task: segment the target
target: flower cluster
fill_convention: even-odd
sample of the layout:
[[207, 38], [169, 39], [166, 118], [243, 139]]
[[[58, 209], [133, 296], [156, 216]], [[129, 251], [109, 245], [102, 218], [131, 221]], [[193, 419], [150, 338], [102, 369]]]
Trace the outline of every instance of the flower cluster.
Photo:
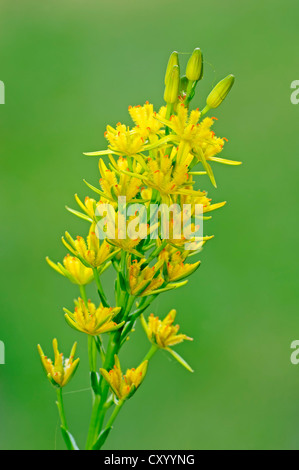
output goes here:
[[[87, 335], [91, 385], [93, 392], [93, 408], [86, 449], [101, 449], [121, 406], [135, 393], [143, 381], [152, 355], [159, 349], [167, 350], [181, 364], [191, 372], [191, 366], [172, 348], [191, 338], [179, 332], [179, 326], [174, 324], [176, 311], [172, 310], [163, 320], [152, 314], [147, 319], [142, 315], [155, 299], [166, 291], [181, 288], [188, 282], [187, 278], [199, 268], [200, 260], [196, 259], [204, 244], [214, 236], [203, 233], [203, 222], [211, 218], [209, 213], [224, 206], [226, 201], [212, 203], [207, 191], [202, 187], [206, 184], [216, 186], [215, 167], [220, 163], [236, 166], [240, 163], [222, 157], [228, 139], [216, 135], [217, 119], [206, 114], [212, 109], [216, 109], [227, 96], [234, 82], [234, 77], [230, 75], [218, 83], [209, 95], [202, 110], [190, 108], [197, 85], [203, 77], [203, 57], [199, 47], [190, 56], [185, 73], [182, 73], [177, 51], [171, 54], [165, 74], [165, 105], [156, 110], [148, 101], [144, 105], [129, 106], [130, 125], [123, 123], [108, 125], [104, 134], [107, 141], [107, 149], [84, 154], [99, 158], [99, 180], [96, 186], [84, 181], [92, 193], [82, 201], [76, 193], [75, 199], [79, 209], [66, 208], [87, 224], [86, 232], [73, 238], [67, 231], [62, 240], [68, 252], [62, 263], [55, 264], [47, 258], [50, 267], [79, 286], [80, 294], [73, 310], [64, 309], [66, 322], [76, 331]], [[57, 341], [53, 340], [55, 363], [45, 357], [39, 345], [39, 350], [43, 365], [52, 384], [59, 388], [58, 405], [64, 438], [68, 448], [76, 448], [75, 440], [68, 431], [63, 406], [61, 388], [67, 384], [77, 368], [79, 360], [73, 360], [75, 345], [68, 360], [58, 353]], [[152, 347], [143, 360], [136, 359], [137, 367], [122, 373], [118, 356], [123, 345], [131, 336], [139, 317]], [[100, 300], [99, 304], [87, 299], [86, 286], [94, 281]], [[115, 284], [103, 289], [102, 276], [108, 269], [115, 273]], [[111, 405], [114, 409], [108, 421], [104, 418]]]

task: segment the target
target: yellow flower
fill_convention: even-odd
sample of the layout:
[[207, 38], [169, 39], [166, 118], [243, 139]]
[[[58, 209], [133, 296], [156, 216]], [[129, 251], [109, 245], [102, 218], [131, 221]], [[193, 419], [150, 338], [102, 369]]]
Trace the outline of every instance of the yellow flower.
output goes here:
[[75, 329], [93, 336], [117, 330], [122, 326], [124, 322], [117, 324], [111, 320], [119, 313], [121, 309], [120, 307], [112, 308], [106, 308], [101, 304], [98, 308], [89, 300], [86, 304], [80, 297], [75, 303], [75, 311], [73, 313], [66, 309], [64, 309], [65, 313], [65, 318], [68, 324]]
[[120, 123], [118, 123], [115, 129], [108, 125], [106, 129], [105, 136], [109, 142], [109, 147], [113, 152], [122, 156], [134, 156], [139, 153], [143, 150], [145, 145], [144, 143], [145, 141], [141, 134], [135, 130], [130, 130], [130, 128]]
[[74, 359], [77, 343], [74, 343], [69, 358], [64, 359], [62, 352], [60, 355], [58, 348], [57, 340], [55, 338], [53, 341], [54, 359], [54, 363], [48, 358], [44, 354], [42, 349], [40, 345], [38, 345], [38, 351], [44, 368], [46, 372], [48, 378], [53, 385], [60, 387], [64, 387], [71, 379], [75, 373], [79, 363], [79, 357], [75, 361]]
[[[136, 129], [143, 138], [152, 140], [155, 135], [160, 134], [161, 127], [164, 125], [156, 119], [157, 112], [154, 112], [153, 105], [147, 101], [144, 106], [129, 106], [129, 113], [132, 119], [138, 128]], [[158, 115], [165, 119], [166, 113], [166, 107], [164, 106], [159, 109]]]
[[[126, 159], [121, 156], [116, 163], [113, 159], [113, 162], [116, 172], [109, 169], [107, 167], [102, 159], [99, 160], [99, 168], [101, 175], [100, 184], [104, 193], [112, 199], [112, 200], [117, 201], [119, 197], [123, 196], [126, 197], [126, 202], [130, 202], [138, 193], [140, 189], [140, 179], [126, 175], [123, 171], [129, 171], [128, 163]], [[134, 162], [134, 172], [138, 174], [140, 171], [140, 165], [136, 162]]]
[[188, 108], [182, 103], [177, 109], [177, 115], [172, 115], [169, 121], [157, 116], [157, 118], [175, 132], [169, 136], [175, 144], [179, 144], [177, 159], [178, 163], [182, 164], [188, 156], [190, 152], [201, 162], [212, 182], [216, 186], [215, 179], [211, 168], [207, 161], [209, 160], [232, 165], [237, 165], [241, 163], [216, 157], [223, 149], [225, 139], [216, 137], [214, 132], [211, 129], [215, 118], [206, 118], [199, 123], [201, 115], [199, 109], [191, 111], [188, 117]]
[[172, 115], [169, 121], [164, 120], [157, 116], [157, 118], [163, 122], [175, 132], [173, 137], [178, 144], [181, 140], [182, 141], [189, 143], [192, 148], [196, 139], [198, 135], [198, 122], [200, 118], [201, 114], [199, 110], [200, 109], [192, 110], [188, 117], [188, 109], [182, 102], [177, 108], [177, 115]]
[[152, 348], [154, 351], [159, 348], [163, 349], [167, 351], [184, 367], [190, 372], [194, 372], [190, 365], [176, 352], [171, 347], [182, 342], [186, 340], [192, 341], [193, 339], [183, 334], [178, 334], [179, 329], [179, 325], [173, 325], [174, 320], [176, 315], [176, 310], [172, 309], [166, 317], [162, 320], [152, 314], [149, 317], [147, 322], [143, 315], [140, 316], [142, 325], [150, 341], [153, 345]]
[[[115, 219], [115, 238], [112, 239], [113, 231], [109, 237], [109, 244], [110, 244], [122, 250], [135, 255], [140, 258], [141, 254], [135, 249], [143, 239], [145, 239], [152, 231], [156, 230], [158, 224], [152, 224], [150, 227], [143, 218], [137, 214], [133, 216], [126, 218], [124, 214], [117, 213], [118, 215]], [[147, 215], [145, 212], [145, 216]]]
[[82, 236], [78, 236], [75, 241], [66, 231], [65, 237], [66, 235], [67, 242], [63, 237], [62, 240], [65, 246], [76, 256], [84, 263], [93, 268], [96, 268], [109, 261], [115, 254], [115, 252], [112, 252], [112, 248], [110, 244], [109, 245], [105, 239], [101, 243], [95, 232], [95, 224], [92, 224], [89, 233], [87, 237], [87, 244]]
[[182, 342], [186, 340], [192, 341], [193, 339], [189, 337], [184, 334], [177, 334], [179, 330], [179, 325], [173, 325], [177, 312], [173, 308], [165, 318], [161, 321], [158, 316], [156, 318], [153, 313], [148, 317], [148, 322], [146, 322], [142, 314], [141, 318], [143, 327], [150, 341], [155, 344], [160, 348], [164, 349], [173, 346]]
[[163, 264], [163, 261], [159, 261], [152, 268], [144, 264], [146, 260], [144, 258], [140, 261], [135, 260], [131, 261], [131, 256], [128, 260], [128, 264], [129, 286], [131, 295], [140, 296], [150, 295], [154, 291], [160, 288], [164, 282], [164, 280], [161, 275], [160, 269]]
[[160, 254], [160, 259], [164, 261], [167, 272], [167, 280], [172, 281], [176, 281], [181, 280], [185, 278], [190, 275], [197, 270], [200, 265], [200, 261], [192, 264], [184, 263], [188, 255], [188, 251], [182, 252], [168, 245]]
[[157, 159], [148, 158], [148, 171], [143, 180], [148, 187], [158, 190], [162, 197], [162, 202], [169, 202], [169, 195], [174, 194], [182, 194], [186, 193], [186, 185], [189, 179], [188, 170], [188, 164], [181, 165], [177, 164], [173, 165], [172, 156], [164, 155]]
[[207, 197], [207, 192], [204, 192], [200, 193], [199, 191], [198, 196], [196, 196], [182, 195], [180, 199], [181, 206], [189, 204], [191, 205], [191, 215], [194, 215], [195, 209], [195, 204], [202, 205], [202, 209], [203, 213], [207, 213], [215, 210], [222, 207], [226, 204], [226, 201], [221, 202], [219, 203], [211, 204], [212, 199]]
[[130, 398], [141, 384], [146, 374], [148, 364], [148, 360], [141, 363], [137, 369], [128, 369], [123, 376], [118, 357], [115, 354], [115, 364], [113, 368], [109, 372], [104, 369], [100, 369], [101, 373], [110, 386], [112, 390], [118, 399], [122, 400]]
[[63, 265], [60, 263], [54, 264], [47, 256], [46, 260], [51, 267], [56, 271], [66, 277], [75, 284], [81, 285], [85, 285], [91, 282], [94, 278], [93, 274], [92, 269], [85, 266], [81, 262], [77, 257], [71, 256], [68, 253], [63, 260]]
[[99, 203], [95, 200], [87, 196], [87, 198], [86, 196], [83, 204], [77, 194], [75, 194], [75, 199], [80, 208], [84, 211], [89, 218], [91, 222], [95, 219], [95, 214], [96, 208]]

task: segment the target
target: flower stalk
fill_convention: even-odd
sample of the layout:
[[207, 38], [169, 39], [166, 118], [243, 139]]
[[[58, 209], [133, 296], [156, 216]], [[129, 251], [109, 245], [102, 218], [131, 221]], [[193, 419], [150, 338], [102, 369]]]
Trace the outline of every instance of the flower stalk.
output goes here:
[[[203, 55], [197, 47], [190, 56], [185, 73], [181, 73], [179, 55], [176, 51], [171, 54], [165, 74], [164, 106], [155, 112], [153, 105], [147, 102], [142, 106], [129, 107], [133, 128], [119, 122], [115, 127], [108, 125], [106, 129], [107, 149], [85, 153], [90, 156], [99, 157], [99, 186], [94, 186], [84, 180], [94, 197], [87, 196], [83, 201], [75, 194], [75, 200], [80, 209], [66, 208], [88, 226], [85, 233], [74, 238], [66, 231], [62, 241], [68, 252], [61, 264], [47, 259], [48, 264], [58, 273], [79, 287], [80, 294], [73, 309], [64, 308], [65, 320], [77, 336], [87, 335], [87, 349], [92, 396], [92, 408], [86, 443], [86, 450], [98, 450], [103, 447], [124, 404], [141, 388], [148, 372], [148, 363], [161, 348], [188, 371], [193, 372], [192, 367], [175, 350], [181, 342], [193, 340], [175, 324], [176, 310], [172, 308], [166, 316], [146, 313], [158, 297], [166, 292], [184, 287], [193, 273], [200, 267], [200, 260], [196, 259], [203, 247], [213, 236], [199, 231], [203, 222], [212, 218], [209, 213], [224, 206], [225, 201], [212, 204], [207, 191], [200, 189], [204, 184], [216, 185], [214, 164], [237, 165], [241, 163], [220, 157], [227, 139], [217, 136], [213, 129], [216, 118], [208, 118], [204, 115], [211, 109], [216, 109], [227, 96], [234, 82], [232, 74], [221, 81], [211, 92], [202, 111], [190, 108], [197, 86], [203, 75]], [[57, 339], [53, 339], [54, 360], [49, 359], [38, 345], [42, 364], [49, 382], [55, 388], [63, 438], [69, 450], [79, 450], [75, 440], [69, 432], [63, 403], [62, 388], [68, 384], [77, 371], [80, 359], [75, 359], [76, 341], [68, 358], [58, 351]], [[135, 368], [122, 369], [119, 358], [123, 346], [133, 335], [135, 324], [139, 319], [145, 332], [144, 339], [151, 347], [142, 362], [136, 351]], [[103, 288], [102, 279], [107, 270], [114, 272], [115, 285], [109, 285], [109, 290]], [[86, 287], [93, 283], [100, 297], [96, 300], [87, 298]], [[195, 261], [189, 262], [190, 257], [195, 257]]]

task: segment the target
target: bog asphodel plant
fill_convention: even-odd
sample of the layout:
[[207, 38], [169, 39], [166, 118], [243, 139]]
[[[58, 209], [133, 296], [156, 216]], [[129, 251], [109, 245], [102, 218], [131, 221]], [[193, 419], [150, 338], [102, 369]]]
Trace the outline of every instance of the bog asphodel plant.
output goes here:
[[[202, 111], [189, 108], [198, 83], [203, 77], [203, 54], [197, 47], [191, 55], [187, 64], [185, 75], [182, 76], [177, 51], [171, 54], [166, 70], [164, 99], [167, 104], [155, 112], [153, 105], [147, 102], [142, 106], [128, 107], [133, 127], [118, 123], [114, 126], [108, 125], [105, 134], [108, 144], [108, 149], [85, 154], [99, 158], [99, 186], [86, 185], [95, 193], [94, 198], [86, 197], [84, 201], [75, 195], [79, 210], [67, 209], [88, 223], [85, 234], [73, 238], [67, 231], [62, 240], [68, 252], [62, 263], [57, 264], [46, 258], [52, 268], [78, 286], [80, 296], [73, 307], [64, 310], [66, 323], [80, 335], [87, 335], [92, 401], [91, 421], [87, 437], [86, 450], [97, 450], [102, 448], [120, 410], [142, 385], [146, 375], [149, 361], [158, 350], [164, 350], [192, 373], [191, 366], [173, 349], [183, 341], [193, 339], [179, 331], [179, 326], [175, 324], [176, 310], [172, 309], [167, 315], [155, 316], [152, 312], [146, 320], [144, 313], [156, 298], [165, 292], [183, 287], [189, 280], [185, 279], [198, 269], [200, 261], [190, 257], [199, 254], [204, 244], [213, 237], [202, 233], [202, 222], [211, 218], [208, 213], [223, 206], [225, 202], [212, 203], [202, 185], [207, 177], [216, 188], [213, 164], [237, 165], [241, 163], [220, 157], [227, 139], [216, 136], [213, 128], [216, 118], [206, 116], [209, 110], [217, 108], [227, 96], [234, 82], [233, 74], [226, 77], [215, 86], [208, 97]], [[67, 360], [58, 351], [57, 340], [53, 339], [54, 361], [45, 356], [40, 346], [37, 347], [48, 378], [57, 391], [57, 403], [61, 421], [62, 435], [69, 450], [79, 449], [68, 428], [63, 404], [62, 391], [76, 372], [80, 359], [74, 359], [76, 342]], [[123, 372], [120, 365], [119, 356], [122, 347], [132, 334], [136, 321], [140, 318], [150, 348], [145, 358], [136, 357], [135, 367]], [[102, 286], [102, 277], [107, 269], [115, 270], [116, 284], [106, 293]], [[86, 285], [96, 283], [99, 299], [92, 301], [87, 298]]]

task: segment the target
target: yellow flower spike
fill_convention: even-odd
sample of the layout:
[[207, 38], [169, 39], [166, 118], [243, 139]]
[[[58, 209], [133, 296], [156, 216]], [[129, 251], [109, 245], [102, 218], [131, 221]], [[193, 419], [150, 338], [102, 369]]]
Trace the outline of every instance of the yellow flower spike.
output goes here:
[[202, 53], [200, 49], [201, 48], [195, 48], [188, 62], [186, 70], [186, 76], [188, 80], [193, 81], [197, 81], [202, 79], [203, 73], [203, 60]]
[[164, 97], [164, 101], [168, 104], [173, 104], [177, 101], [179, 92], [180, 80], [180, 71], [179, 66], [175, 65], [176, 66], [173, 66], [168, 76], [165, 88]]
[[165, 79], [164, 81], [166, 86], [170, 74], [174, 66], [179, 66], [179, 62], [178, 53], [177, 51], [173, 51], [172, 54], [171, 54], [168, 62], [166, 71], [165, 75]]
[[117, 324], [111, 320], [118, 314], [121, 309], [120, 307], [112, 308], [106, 308], [101, 304], [98, 308], [89, 300], [86, 304], [80, 297], [75, 303], [75, 311], [73, 313], [66, 309], [64, 309], [65, 313], [65, 318], [68, 324], [73, 328], [79, 331], [93, 336], [114, 331], [123, 326], [124, 322]]
[[78, 357], [75, 361], [74, 359], [77, 343], [75, 342], [72, 348], [69, 358], [64, 359], [63, 354], [59, 352], [58, 348], [58, 344], [56, 339], [53, 340], [54, 359], [54, 363], [45, 355], [40, 345], [37, 346], [40, 357], [44, 368], [46, 373], [49, 380], [54, 386], [58, 387], [62, 387], [66, 386], [71, 379], [75, 373], [79, 364], [80, 359]]
[[140, 260], [139, 262], [136, 260], [131, 261], [131, 257], [129, 257], [128, 262], [129, 287], [131, 295], [138, 296], [144, 296], [148, 295], [152, 292], [160, 288], [164, 282], [164, 280], [161, 274], [160, 270], [163, 265], [163, 260], [158, 261], [153, 267], [148, 267], [150, 266], [144, 264], [146, 260], [144, 259]]
[[139, 365], [137, 369], [128, 369], [124, 375], [121, 370], [120, 363], [118, 358], [115, 354], [115, 364], [113, 368], [109, 372], [106, 370], [101, 368], [100, 371], [103, 376], [110, 386], [113, 392], [119, 400], [125, 400], [131, 397], [139, 387], [143, 381], [145, 377], [147, 371], [148, 361], [145, 361]]
[[75, 240], [66, 232], [65, 236], [66, 236], [67, 241], [62, 237], [62, 241], [66, 247], [68, 249], [83, 262], [87, 264], [90, 268], [96, 268], [102, 265], [110, 260], [114, 256], [115, 252], [113, 251], [111, 246], [106, 240], [100, 241], [95, 232], [95, 224], [92, 224], [90, 228], [89, 233], [87, 237], [87, 244], [82, 236], [77, 236], [77, 239]]
[[221, 104], [227, 96], [232, 87], [234, 83], [235, 79], [234, 75], [230, 74], [232, 75], [229, 75], [218, 83], [211, 92], [208, 97], [206, 102], [207, 104], [207, 108], [210, 109], [214, 109], [220, 106]]
[[63, 261], [63, 266], [60, 262], [56, 264], [47, 257], [46, 258], [47, 263], [57, 272], [67, 278], [73, 283], [79, 285], [85, 285], [90, 283], [94, 278], [93, 272], [91, 268], [86, 267], [77, 257], [67, 254]]

